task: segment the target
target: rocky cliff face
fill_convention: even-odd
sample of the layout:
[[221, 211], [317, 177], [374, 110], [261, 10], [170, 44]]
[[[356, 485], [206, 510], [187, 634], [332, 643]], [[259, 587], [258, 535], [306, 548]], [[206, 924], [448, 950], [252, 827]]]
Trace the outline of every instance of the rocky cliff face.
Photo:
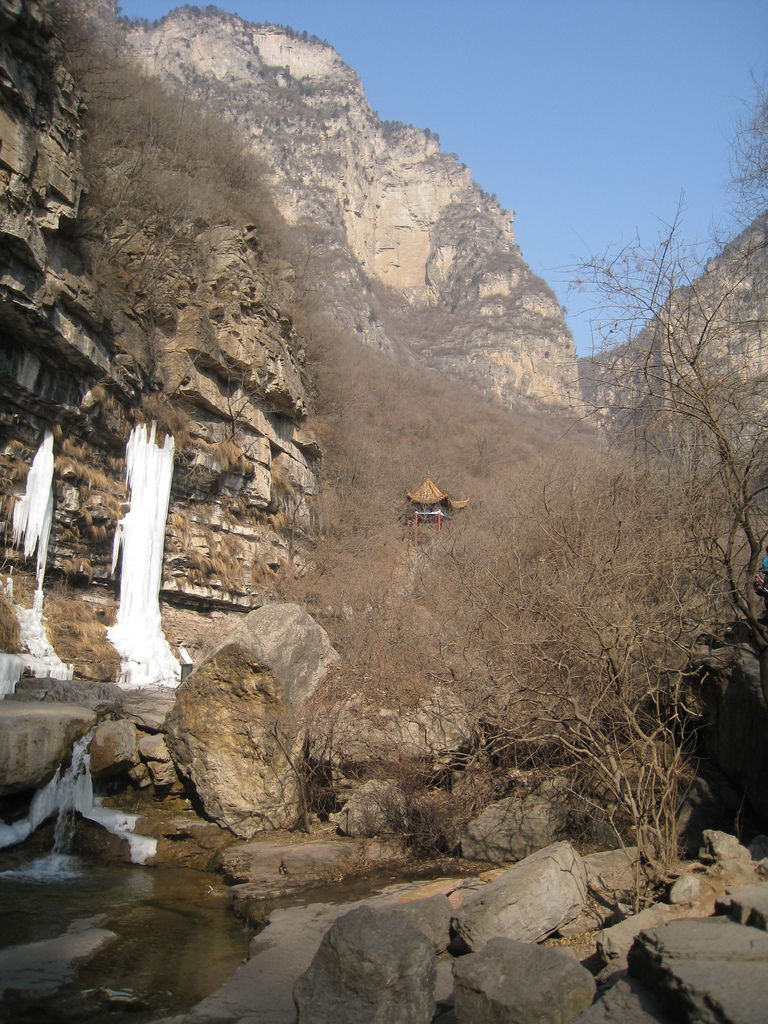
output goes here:
[[[257, 606], [280, 568], [292, 559], [292, 534], [310, 518], [320, 449], [304, 427], [306, 400], [302, 347], [284, 309], [290, 293], [288, 266], [266, 256], [254, 226], [215, 218], [189, 220], [186, 243], [193, 258], [175, 280], [171, 301], [162, 316], [144, 316], [140, 296], [106, 290], [89, 271], [79, 233], [90, 187], [83, 161], [83, 105], [44, 5], [0, 0], [0, 400], [0, 476], [6, 567], [22, 561], [10, 545], [10, 516], [44, 429], [55, 431], [55, 508], [48, 571], [78, 589], [80, 625], [90, 604], [97, 608], [101, 631], [109, 620], [114, 591], [110, 576], [113, 527], [124, 511], [124, 443], [135, 422], [154, 420], [176, 438], [176, 457], [163, 578], [167, 629], [175, 642], [199, 646], [207, 624], [198, 616]], [[123, 251], [119, 271], [129, 277], [147, 256], [146, 246], [116, 225]], [[107, 670], [91, 664], [85, 674], [97, 678]]]
[[554, 294], [526, 265], [514, 240], [512, 216], [473, 183], [468, 169], [440, 150], [437, 137], [409, 126], [382, 122], [368, 106], [360, 81], [330, 46], [270, 25], [252, 25], [222, 11], [179, 8], [155, 25], [129, 25], [126, 41], [149, 71], [197, 96], [241, 127], [268, 170], [274, 201], [291, 226], [307, 284], [327, 313], [373, 348], [419, 361], [450, 377], [469, 381], [506, 404], [527, 397], [565, 406], [575, 400], [575, 350]]

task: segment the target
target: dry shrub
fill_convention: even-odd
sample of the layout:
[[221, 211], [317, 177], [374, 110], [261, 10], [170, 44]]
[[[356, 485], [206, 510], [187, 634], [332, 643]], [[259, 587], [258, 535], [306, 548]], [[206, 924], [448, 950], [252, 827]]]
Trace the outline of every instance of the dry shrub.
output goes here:
[[91, 463], [87, 462], [88, 454], [83, 448], [83, 458], [78, 458], [60, 455], [55, 458], [55, 473], [59, 478], [85, 485], [90, 489], [113, 494], [124, 494], [124, 488], [120, 480], [113, 479]]
[[18, 650], [19, 636], [18, 622], [12, 604], [1, 590], [0, 593], [0, 652], [13, 653]]
[[80, 663], [94, 663], [104, 665], [111, 676], [116, 677], [119, 670], [120, 660], [115, 649], [106, 636], [107, 626], [114, 624], [114, 611], [101, 605], [94, 604], [76, 595], [76, 590], [56, 585], [46, 599], [45, 614], [47, 630], [52, 645], [62, 660], [75, 665], [75, 674]]
[[87, 579], [89, 583], [93, 581], [96, 571], [93, 565], [88, 559], [84, 558], [72, 557], [74, 558], [63, 559], [58, 566], [68, 579], [72, 579], [78, 577]]
[[218, 583], [225, 591], [238, 592], [243, 590], [243, 567], [238, 559], [239, 545], [235, 539], [226, 535], [221, 538], [212, 538], [212, 546], [207, 552], [195, 547], [184, 553], [189, 568], [188, 577], [194, 584], [211, 586]]
[[31, 608], [33, 605], [34, 596], [36, 588], [36, 579], [34, 573], [15, 570], [13, 573], [12, 579], [13, 583], [13, 597], [14, 603], [24, 608]]
[[148, 421], [154, 421], [161, 432], [161, 436], [158, 440], [158, 444], [163, 444], [163, 435], [169, 435], [173, 437], [175, 449], [181, 452], [193, 443], [193, 437], [194, 423], [189, 414], [180, 404], [172, 402], [166, 395], [157, 391], [144, 396], [142, 400], [142, 407]]

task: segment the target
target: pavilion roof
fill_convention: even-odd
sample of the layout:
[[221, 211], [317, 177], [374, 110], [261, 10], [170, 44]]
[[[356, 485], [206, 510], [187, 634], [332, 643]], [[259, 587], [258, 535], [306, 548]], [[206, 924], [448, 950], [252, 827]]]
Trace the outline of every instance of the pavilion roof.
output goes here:
[[415, 492], [406, 492], [408, 498], [413, 502], [421, 504], [435, 504], [446, 500], [448, 497], [447, 493], [442, 492], [435, 484], [429, 476]]
[[465, 508], [469, 503], [469, 499], [464, 499], [460, 500], [450, 499], [447, 493], [441, 491], [430, 477], [427, 477], [418, 489], [413, 492], [406, 492], [407, 496], [410, 501], [418, 504], [429, 505], [440, 504], [444, 502], [451, 508], [457, 510]]

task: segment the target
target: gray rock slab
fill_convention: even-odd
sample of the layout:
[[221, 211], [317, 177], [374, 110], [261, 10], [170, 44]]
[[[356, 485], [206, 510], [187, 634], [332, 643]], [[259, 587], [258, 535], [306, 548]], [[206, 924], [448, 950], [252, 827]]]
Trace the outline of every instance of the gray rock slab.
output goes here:
[[736, 860], [750, 862], [752, 858], [750, 851], [740, 843], [735, 836], [721, 831], [709, 829], [702, 832], [702, 845], [699, 855], [699, 859], [706, 863], [730, 860]]
[[625, 972], [619, 972], [599, 995], [595, 1002], [572, 1020], [571, 1024], [677, 1024], [676, 1020], [670, 1016], [657, 996]]
[[716, 911], [726, 915], [736, 922], [758, 928], [764, 931], [768, 930], [768, 882], [736, 888], [716, 903]]
[[596, 988], [593, 976], [566, 951], [500, 938], [490, 940], [481, 951], [458, 958], [454, 964], [454, 1010], [458, 1024], [561, 1024], [570, 1020], [592, 1003]]
[[15, 700], [38, 700], [48, 702], [75, 704], [93, 709], [106, 707], [116, 703], [119, 699], [119, 691], [114, 684], [91, 682], [76, 680], [62, 680], [46, 677], [32, 677], [19, 680], [14, 696]]
[[605, 962], [616, 961], [625, 961], [628, 953], [636, 936], [645, 928], [651, 928], [666, 923], [673, 912], [672, 908], [664, 904], [656, 904], [628, 917], [614, 925], [599, 932], [596, 940], [597, 950]]
[[695, 1024], [768, 1024], [768, 933], [721, 918], [675, 920], [661, 927], [642, 932], [635, 941], [628, 956], [630, 974], [658, 994], [678, 1020]]
[[300, 1024], [407, 1024], [430, 1024], [435, 1009], [435, 965], [431, 942], [401, 914], [360, 906], [339, 917], [324, 936], [308, 970], [297, 980], [293, 993]]
[[583, 860], [570, 844], [562, 841], [529, 856], [465, 898], [453, 918], [454, 931], [470, 950], [478, 951], [493, 937], [504, 937], [526, 942], [537, 942], [577, 916], [584, 907], [587, 894], [587, 880]]
[[38, 788], [48, 782], [61, 762], [69, 759], [73, 743], [87, 732], [96, 719], [94, 711], [90, 708], [67, 704], [12, 702], [2, 701], [0, 705], [0, 795]]
[[270, 913], [268, 926], [251, 941], [250, 959], [240, 967], [224, 985], [183, 1015], [165, 1020], [156, 1024], [219, 1024], [224, 1021], [239, 1024], [295, 1024], [296, 1014], [292, 993], [295, 981], [309, 966], [324, 935], [338, 917], [359, 906], [368, 905], [386, 907], [422, 887], [423, 882], [393, 885], [367, 899], [349, 903], [296, 905]]
[[503, 864], [521, 860], [536, 851], [551, 844], [563, 835], [569, 812], [567, 782], [557, 778], [543, 781], [537, 789], [524, 795], [513, 795], [491, 804], [476, 818], [469, 822], [461, 838], [462, 854], [465, 858], [499, 864]]
[[153, 688], [147, 687], [128, 690], [119, 690], [118, 702], [123, 716], [141, 728], [153, 732], [159, 732], [164, 729], [166, 718], [175, 704], [176, 698], [176, 692], [173, 688], [161, 687]]
[[447, 947], [450, 940], [450, 927], [453, 910], [450, 902], [444, 894], [437, 894], [430, 897], [399, 904], [391, 907], [393, 913], [400, 914], [429, 939], [436, 954], [443, 952]]
[[323, 882], [340, 873], [351, 873], [362, 865], [397, 859], [402, 855], [401, 843], [372, 839], [353, 839], [336, 837], [312, 839], [299, 843], [268, 840], [256, 840], [233, 844], [224, 850], [219, 859], [219, 867], [227, 880], [233, 884], [233, 896], [239, 899], [246, 898], [253, 899], [283, 891], [291, 891]]
[[0, 951], [0, 992], [11, 990], [25, 997], [37, 997], [53, 994], [72, 981], [75, 976], [77, 964], [93, 956], [97, 951], [117, 937], [113, 932], [101, 928], [88, 926], [87, 922], [74, 922], [67, 932], [55, 938], [7, 948]]
[[587, 855], [583, 859], [587, 873], [589, 889], [599, 894], [631, 891], [635, 884], [635, 877], [639, 859], [638, 847], [628, 847], [624, 849], [609, 850]]

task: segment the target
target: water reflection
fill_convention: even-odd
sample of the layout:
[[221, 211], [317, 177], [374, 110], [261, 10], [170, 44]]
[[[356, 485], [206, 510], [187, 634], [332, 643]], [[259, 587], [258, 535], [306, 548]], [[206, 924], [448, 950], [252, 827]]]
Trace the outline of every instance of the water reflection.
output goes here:
[[78, 1020], [79, 1024], [100, 1024], [131, 1008], [130, 1018], [136, 1024], [188, 1008], [222, 984], [246, 955], [248, 937], [231, 911], [229, 896], [218, 876], [182, 869], [150, 869], [138, 867], [99, 867], [71, 856], [56, 855], [32, 859], [0, 873], [0, 950], [63, 935], [74, 921], [89, 918], [118, 937], [79, 969], [76, 982], [54, 997], [0, 1003], [0, 1020], [61, 1022]]

